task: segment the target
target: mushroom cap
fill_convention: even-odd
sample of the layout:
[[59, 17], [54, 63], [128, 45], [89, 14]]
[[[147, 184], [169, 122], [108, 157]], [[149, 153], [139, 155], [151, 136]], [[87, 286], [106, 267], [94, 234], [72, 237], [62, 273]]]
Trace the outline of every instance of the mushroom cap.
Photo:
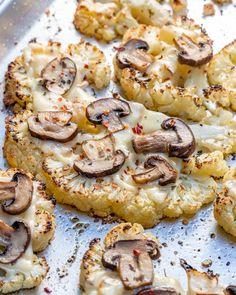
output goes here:
[[125, 155], [121, 150], [117, 150], [113, 158], [105, 159], [89, 160], [91, 159], [86, 158], [82, 160], [76, 160], [74, 163], [74, 169], [83, 176], [90, 178], [96, 177], [96, 178], [100, 177], [104, 177], [115, 173], [120, 170], [123, 165], [125, 161]]
[[69, 91], [72, 86], [76, 76], [77, 70], [76, 65], [71, 59], [67, 57], [64, 57], [59, 59], [57, 58], [54, 59], [45, 66], [41, 73], [41, 76], [43, 80], [43, 84], [45, 88], [49, 91], [59, 95], [62, 95]]
[[186, 158], [190, 156], [195, 150], [196, 146], [196, 143], [195, 138], [192, 131], [188, 125], [183, 121], [179, 119], [175, 118], [169, 118], [164, 121], [163, 122], [161, 126], [164, 130], [174, 130], [177, 134], [179, 142], [175, 143], [170, 143], [169, 146], [169, 156], [171, 157]]
[[140, 39], [132, 39], [128, 41], [128, 42], [118, 49], [116, 56], [117, 63], [119, 68], [122, 69], [129, 67], [135, 68], [141, 72], [145, 72], [154, 60], [153, 56], [146, 52], [150, 49], [148, 43]]
[[137, 292], [136, 295], [178, 295], [177, 291], [173, 288], [169, 287], [161, 287], [147, 286], [149, 287], [145, 287]]
[[87, 119], [91, 122], [95, 124], [102, 124], [107, 127], [110, 132], [113, 132], [118, 131], [123, 129], [124, 127], [122, 123], [119, 118], [129, 115], [131, 111], [129, 105], [126, 101], [118, 99], [112, 98], [103, 98], [105, 99], [100, 99], [95, 101], [88, 105], [86, 109], [86, 113]]
[[110, 247], [107, 249], [103, 255], [102, 260], [103, 265], [108, 268], [113, 269], [117, 269], [119, 262], [120, 257], [123, 255], [128, 255], [135, 256], [135, 250], [138, 254], [138, 252], [143, 253], [148, 253], [151, 258], [154, 259], [158, 259], [160, 256], [160, 252], [159, 247], [157, 243], [151, 240], [139, 239], [136, 239], [132, 240], [120, 240], [116, 242]]
[[143, 286], [151, 284], [154, 276], [153, 271], [153, 264], [151, 259], [157, 259], [160, 255], [158, 244], [151, 240], [145, 240], [141, 239], [139, 240], [122, 240], [118, 241], [111, 247], [107, 249], [102, 258], [102, 262], [104, 266], [113, 269], [117, 269], [120, 277], [126, 289], [134, 289]]
[[184, 64], [186, 64], [195, 67], [203, 65], [207, 63], [212, 59], [213, 55], [213, 50], [212, 45], [208, 42], [200, 42], [197, 44], [189, 37], [184, 34], [179, 37], [175, 38], [174, 41], [176, 46], [179, 51], [178, 55], [178, 59], [179, 63]]
[[227, 295], [236, 295], [236, 285], [229, 285], [229, 286], [225, 288], [224, 293]]
[[145, 184], [154, 181], [158, 180], [159, 181], [159, 185], [163, 185], [161, 186], [167, 185], [171, 183], [175, 183], [177, 178], [177, 171], [168, 162], [165, 158], [158, 156], [152, 156], [147, 159], [144, 164], [144, 168], [148, 170], [140, 174], [132, 175], [133, 180], [138, 184]]
[[53, 112], [47, 111], [49, 112], [40, 112], [35, 116], [31, 116], [27, 119], [29, 130], [32, 136], [44, 140], [51, 140], [60, 142], [64, 143], [69, 141], [73, 139], [77, 135], [78, 129], [78, 125], [74, 123], [70, 122], [72, 115], [70, 112], [56, 111], [51, 111]]
[[0, 245], [4, 247], [4, 249], [0, 255], [0, 263], [4, 264], [8, 264], [16, 262], [25, 252], [29, 245], [31, 236], [29, 227], [24, 223], [20, 221], [16, 221], [10, 226], [0, 220]]
[[[8, 193], [8, 198], [6, 198], [2, 204], [2, 210], [9, 214], [14, 215], [20, 214], [24, 212], [30, 207], [32, 199], [33, 191], [33, 183], [30, 177], [24, 173], [18, 172], [16, 173], [15, 173], [10, 183], [15, 183], [14, 190], [14, 196], [10, 190], [10, 194], [9, 192], [9, 187], [7, 184], [7, 189], [4, 194]], [[13, 195], [13, 198], [9, 198], [12, 197]]]

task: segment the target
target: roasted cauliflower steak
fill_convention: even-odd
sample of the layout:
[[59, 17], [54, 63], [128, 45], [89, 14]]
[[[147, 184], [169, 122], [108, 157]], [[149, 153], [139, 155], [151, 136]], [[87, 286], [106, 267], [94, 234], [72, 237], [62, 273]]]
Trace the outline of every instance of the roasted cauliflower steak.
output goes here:
[[[85, 88], [90, 84], [94, 85], [97, 89], [101, 89], [107, 86], [110, 82], [110, 68], [107, 63], [104, 53], [95, 46], [83, 40], [76, 44], [71, 44], [65, 49], [59, 42], [49, 42], [48, 44], [30, 43], [21, 56], [17, 57], [14, 61], [9, 64], [5, 79], [5, 85], [4, 102], [6, 106], [13, 106], [13, 111], [18, 111], [22, 109], [26, 109], [36, 111], [45, 111], [50, 110], [53, 105], [54, 110], [70, 110], [73, 102], [70, 98], [73, 91], [77, 91], [78, 96], [83, 95]], [[64, 64], [70, 66], [71, 74], [64, 71], [64, 75], [61, 80], [60, 88], [56, 89], [52, 81], [47, 80], [47, 74], [51, 75], [54, 69], [59, 70]], [[46, 69], [46, 65], [52, 62], [50, 66]], [[76, 88], [72, 86], [76, 84]]]
[[[235, 129], [235, 114], [231, 111], [235, 111], [235, 96], [229, 88], [226, 82], [220, 83], [209, 76], [211, 67], [212, 76], [217, 75], [217, 71], [213, 68], [217, 59], [220, 66], [220, 57], [214, 56], [213, 58], [212, 42], [204, 30], [191, 20], [185, 17], [178, 17], [171, 23], [161, 27], [146, 25], [141, 25], [131, 28], [126, 32], [114, 58], [115, 75], [121, 86], [127, 99], [136, 101], [142, 103], [149, 109], [162, 112], [171, 116], [176, 116], [185, 119], [206, 124], [213, 125], [231, 126]], [[233, 74], [233, 60], [227, 64], [232, 66], [232, 70], [227, 75]], [[216, 65], [219, 72], [223, 76], [224, 71], [221, 72], [220, 67]], [[234, 81], [233, 76], [228, 81]]]
[[[55, 205], [55, 200], [45, 193], [45, 185], [33, 177], [30, 173], [25, 173], [23, 170], [11, 168], [6, 171], [0, 170], [0, 180], [1, 216], [0, 225], [1, 245], [6, 249], [1, 253], [0, 266], [1, 271], [0, 280], [0, 293], [3, 294], [14, 292], [23, 289], [30, 289], [39, 285], [46, 275], [49, 268], [45, 258], [38, 258], [35, 253], [41, 251], [47, 247], [54, 234], [55, 228], [55, 217], [53, 213]], [[27, 231], [27, 238], [23, 249], [21, 244], [25, 237]], [[26, 198], [28, 193], [29, 199]], [[12, 195], [15, 199], [11, 199]]]
[[[122, 257], [131, 262], [133, 256], [140, 261], [143, 254], [144, 249], [138, 247], [138, 243], [143, 243], [143, 240], [150, 241], [158, 246], [160, 242], [151, 234], [145, 232], [141, 225], [128, 223], [123, 223], [112, 228], [105, 237], [103, 242], [99, 239], [94, 239], [90, 244], [89, 248], [84, 255], [81, 263], [80, 284], [84, 295], [104, 295], [108, 294], [121, 295], [135, 294], [137, 295], [160, 294], [176, 294], [185, 295], [189, 294], [193, 295], [202, 294], [215, 294], [224, 295], [224, 289], [219, 282], [219, 276], [209, 272], [199, 272], [188, 264], [185, 260], [181, 259], [181, 266], [185, 269], [187, 276], [187, 290], [183, 289], [182, 285], [183, 281], [180, 282], [175, 279], [168, 276], [163, 277], [158, 272], [158, 267], [154, 269], [152, 282], [146, 286], [129, 289], [125, 287], [126, 280], [129, 280], [132, 272], [137, 271], [138, 266], [134, 264], [134, 268], [130, 268], [128, 274], [122, 265]], [[109, 258], [112, 259], [119, 259], [118, 266], [111, 270]], [[147, 263], [144, 267], [147, 275], [147, 269], [151, 267]], [[122, 273], [126, 274], [124, 281]]]
[[228, 233], [236, 237], [236, 168], [233, 168], [229, 171], [228, 171], [224, 177], [223, 182], [223, 188], [218, 194], [217, 198], [215, 199], [214, 206], [214, 215], [216, 220], [221, 227]]

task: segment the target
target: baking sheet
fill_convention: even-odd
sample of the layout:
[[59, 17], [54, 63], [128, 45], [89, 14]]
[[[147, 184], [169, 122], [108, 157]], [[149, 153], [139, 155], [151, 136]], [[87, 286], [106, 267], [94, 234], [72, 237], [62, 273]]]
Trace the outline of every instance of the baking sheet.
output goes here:
[[[184, 258], [195, 267], [206, 270], [200, 265], [204, 260], [211, 259], [213, 263], [211, 269], [220, 274], [221, 282], [225, 284], [236, 283], [236, 239], [232, 238], [217, 226], [212, 213], [212, 204], [200, 210], [197, 215], [190, 219], [187, 225], [183, 224], [183, 218], [176, 220], [165, 220], [151, 230], [159, 239], [163, 246], [161, 259], [156, 266], [156, 271], [162, 275], [172, 276], [179, 280], [186, 288], [186, 277], [184, 272], [179, 266], [179, 259]], [[40, 41], [51, 39], [65, 43], [77, 43], [81, 36], [76, 32], [72, 23], [74, 12], [77, 4], [76, 0], [45, 0], [41, 1], [27, 0], [6, 0], [0, 2], [0, 81], [2, 81], [8, 63], [17, 56], [30, 40], [36, 37]], [[34, 290], [20, 292], [20, 294], [47, 294], [46, 291], [50, 291], [52, 295], [60, 295], [64, 294], [75, 295], [81, 294], [78, 287], [79, 283], [79, 266], [83, 254], [88, 247], [89, 241], [96, 237], [103, 238], [107, 231], [116, 224], [105, 224], [102, 220], [79, 213], [70, 207], [57, 205], [56, 211], [57, 225], [55, 238], [47, 250], [39, 255], [45, 255], [50, 266], [50, 271], [40, 287]], [[216, 8], [216, 16], [203, 19], [202, 14], [203, 0], [189, 0], [189, 15], [205, 27], [214, 42], [215, 52], [236, 38], [236, 3]], [[102, 45], [93, 40], [85, 38], [105, 50], [107, 57], [110, 62], [114, 53], [113, 48], [117, 42], [113, 42], [109, 45]], [[0, 83], [2, 113], [1, 111], [0, 121], [1, 127], [0, 142], [2, 146], [4, 135], [4, 118], [7, 112], [2, 105], [2, 99], [3, 83]], [[95, 94], [99, 97], [110, 94], [116, 87], [112, 82], [107, 91]], [[3, 157], [0, 157], [0, 165], [3, 169], [7, 167]], [[232, 159], [231, 164], [235, 165]]]

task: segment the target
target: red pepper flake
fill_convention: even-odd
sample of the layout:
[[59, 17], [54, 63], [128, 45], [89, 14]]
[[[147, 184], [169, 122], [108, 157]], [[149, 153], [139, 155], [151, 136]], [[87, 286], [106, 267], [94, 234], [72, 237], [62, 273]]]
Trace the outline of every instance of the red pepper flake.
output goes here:
[[93, 185], [95, 190], [100, 190], [101, 189], [101, 185], [97, 184], [95, 184]]
[[45, 293], [50, 294], [53, 292], [47, 287], [45, 287], [44, 290]]
[[68, 109], [66, 105], [64, 105], [59, 108], [63, 111], [67, 111]]
[[59, 97], [58, 100], [60, 102], [62, 102], [62, 97]]
[[87, 69], [89, 68], [89, 65], [88, 64], [84, 64], [84, 68]]
[[83, 160], [85, 157], [82, 153], [80, 156], [80, 160]]
[[133, 252], [134, 256], [138, 257], [141, 253], [140, 250], [136, 249], [133, 249]]
[[112, 187], [116, 189], [117, 187], [118, 189], [118, 185], [114, 182], [112, 182]]
[[104, 127], [108, 128], [109, 126], [109, 121], [108, 120], [104, 120], [102, 123]]
[[136, 126], [132, 128], [132, 130], [134, 134], [138, 134], [138, 135], [142, 134], [143, 126], [139, 123], [138, 122]]

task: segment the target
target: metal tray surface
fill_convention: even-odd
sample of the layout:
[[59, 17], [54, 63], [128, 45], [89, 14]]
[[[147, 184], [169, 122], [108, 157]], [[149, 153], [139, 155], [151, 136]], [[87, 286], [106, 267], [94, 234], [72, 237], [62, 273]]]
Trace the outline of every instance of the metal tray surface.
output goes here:
[[[186, 287], [186, 275], [179, 265], [179, 259], [184, 258], [194, 267], [207, 271], [201, 264], [205, 259], [211, 259], [213, 263], [211, 269], [215, 272], [220, 274], [220, 279], [223, 284], [236, 283], [236, 239], [234, 239], [217, 226], [212, 213], [212, 204], [200, 210], [197, 215], [190, 218], [187, 225], [183, 225], [183, 218], [176, 220], [165, 220], [151, 230], [159, 239], [163, 245], [161, 259], [156, 266], [156, 271], [162, 275], [172, 276], [178, 279]], [[0, 4], [0, 72], [1, 114], [0, 118], [1, 130], [0, 135], [1, 147], [4, 139], [4, 118], [6, 114], [2, 104], [3, 78], [9, 62], [18, 55], [31, 39], [36, 38], [40, 41], [51, 39], [65, 43], [78, 42], [81, 37], [72, 24], [73, 16], [77, 4], [77, 0], [46, 0], [42, 1], [26, 0], [2, 0]], [[81, 294], [79, 287], [79, 271], [81, 259], [91, 240], [96, 237], [103, 238], [106, 233], [115, 223], [111, 224], [95, 218], [84, 215], [69, 207], [57, 205], [56, 211], [57, 223], [56, 235], [50, 246], [41, 255], [46, 256], [50, 269], [47, 277], [39, 288], [28, 291], [22, 291], [18, 294], [30, 294], [34, 295], [45, 294], [50, 290], [52, 295], [61, 295], [65, 294], [74, 295]], [[216, 15], [212, 17], [202, 18], [203, 0], [189, 0], [189, 16], [202, 24], [214, 41], [215, 52], [236, 38], [236, 1], [232, 4], [216, 8]], [[113, 48], [117, 41], [107, 46], [90, 39], [84, 38], [104, 49], [110, 63], [114, 54]], [[96, 94], [97, 96], [110, 95], [112, 90], [117, 88], [112, 82], [107, 90]], [[0, 165], [3, 169], [7, 166], [1, 154]], [[231, 165], [235, 165], [233, 160], [229, 159]]]

